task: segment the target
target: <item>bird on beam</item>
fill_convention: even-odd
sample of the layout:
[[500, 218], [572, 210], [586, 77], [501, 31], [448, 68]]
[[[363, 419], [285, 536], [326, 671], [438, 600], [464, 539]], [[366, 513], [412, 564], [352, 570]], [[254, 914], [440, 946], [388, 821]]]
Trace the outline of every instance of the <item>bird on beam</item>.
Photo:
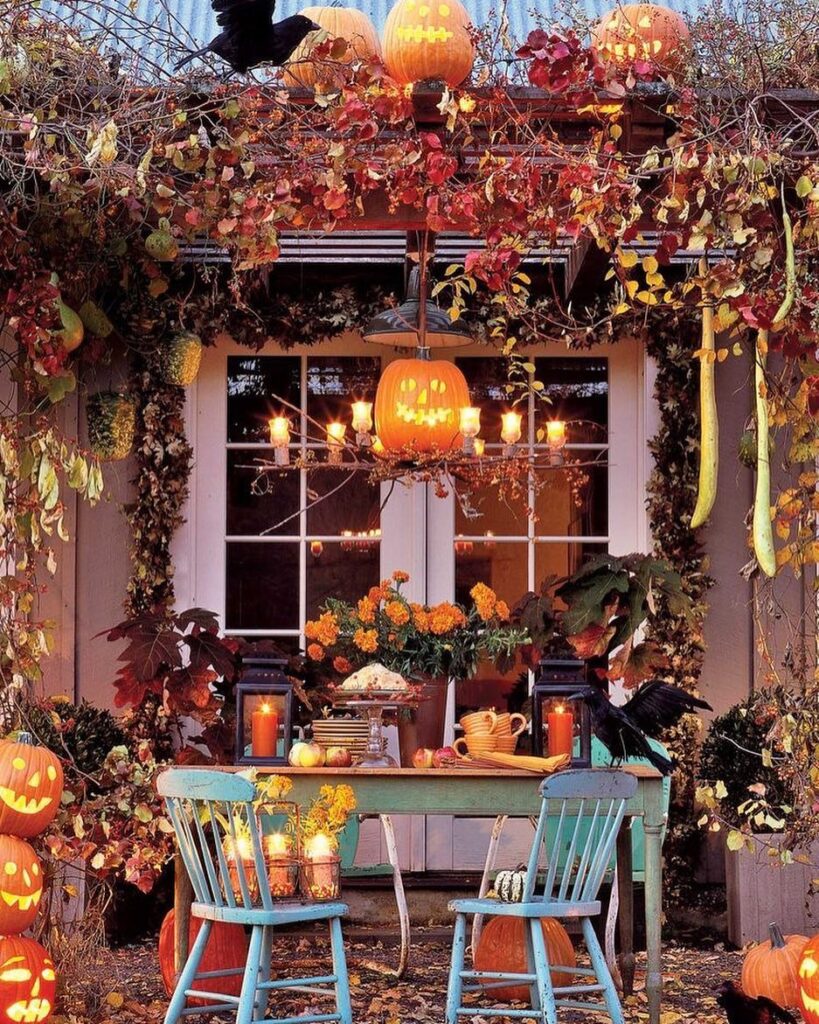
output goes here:
[[764, 996], [753, 998], [747, 995], [734, 982], [726, 981], [718, 989], [717, 1003], [726, 1011], [728, 1024], [797, 1024], [797, 1019], [788, 1011]]
[[569, 699], [582, 700], [588, 705], [594, 734], [611, 754], [613, 762], [635, 757], [646, 759], [664, 775], [671, 774], [674, 765], [669, 759], [652, 748], [646, 737], [656, 738], [663, 730], [676, 724], [685, 713], [693, 713], [697, 709], [712, 710], [709, 704], [679, 688], [655, 679], [644, 684], [626, 704], [620, 707], [614, 705], [602, 689], [594, 686], [587, 686]]
[[307, 35], [320, 29], [319, 25], [305, 16], [297, 14], [276, 23], [271, 22], [277, 0], [211, 0], [211, 5], [217, 14], [217, 23], [223, 30], [203, 48], [188, 55], [174, 67], [178, 70], [190, 61], [209, 52], [218, 55], [235, 71], [243, 73], [261, 64], [283, 65]]

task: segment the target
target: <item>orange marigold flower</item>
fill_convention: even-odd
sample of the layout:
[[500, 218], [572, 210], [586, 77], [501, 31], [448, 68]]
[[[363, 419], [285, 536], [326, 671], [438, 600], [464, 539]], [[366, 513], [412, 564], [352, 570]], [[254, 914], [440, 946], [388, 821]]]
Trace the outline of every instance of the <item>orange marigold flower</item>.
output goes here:
[[502, 600], [498, 600], [495, 608], [495, 612], [498, 618], [502, 621], [508, 621], [510, 617], [510, 611], [506, 602]]
[[370, 595], [359, 600], [357, 606], [357, 610], [360, 621], [366, 624], [370, 624], [374, 622], [375, 618], [375, 612], [378, 601], [374, 601]]
[[336, 656], [333, 660], [333, 666], [335, 671], [341, 674], [349, 674], [352, 669], [352, 665], [346, 657], [340, 656]]
[[392, 575], [392, 579], [397, 583], [404, 583], [409, 581], [410, 577], [408, 573], [402, 570], [396, 570]]
[[407, 606], [401, 601], [394, 600], [387, 603], [384, 610], [386, 615], [395, 626], [402, 626], [409, 622], [410, 616], [410, 612]]
[[319, 643], [310, 643], [307, 648], [307, 654], [310, 659], [317, 661], [323, 660], [325, 653], [324, 649]]
[[361, 650], [367, 653], [371, 653], [375, 652], [378, 646], [376, 629], [369, 630], [359, 629], [355, 631], [353, 639], [354, 644]]
[[332, 612], [323, 612], [318, 620], [308, 621], [305, 625], [305, 635], [307, 639], [315, 641], [327, 647], [331, 646], [336, 643], [339, 633], [339, 628], [337, 620]]
[[371, 587], [366, 598], [375, 606], [379, 605], [385, 596], [385, 593], [381, 586], [376, 587]]
[[478, 583], [470, 590], [470, 595], [473, 599], [480, 618], [484, 621], [488, 621], [494, 615], [497, 602], [497, 597], [494, 591], [484, 583]]
[[429, 631], [429, 618], [427, 610], [420, 604], [411, 602], [410, 607], [412, 614], [413, 623], [418, 632], [425, 633]]
[[460, 608], [448, 602], [443, 602], [429, 610], [429, 628], [435, 635], [442, 635], [452, 630], [465, 625], [466, 619], [464, 614]]

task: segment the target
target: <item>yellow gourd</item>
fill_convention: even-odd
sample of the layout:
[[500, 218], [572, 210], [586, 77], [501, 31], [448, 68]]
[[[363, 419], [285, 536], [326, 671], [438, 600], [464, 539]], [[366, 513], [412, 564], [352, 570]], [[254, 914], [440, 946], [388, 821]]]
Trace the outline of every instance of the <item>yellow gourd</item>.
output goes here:
[[[715, 368], [716, 364], [713, 319], [713, 306], [707, 301], [702, 310], [702, 333], [700, 363], [700, 462], [697, 500], [691, 521], [691, 528], [695, 529], [701, 526], [708, 520], [716, 499], [719, 457], [719, 428], [715, 389]], [[700, 275], [704, 277], [707, 272], [707, 265], [704, 259], [700, 261]]]

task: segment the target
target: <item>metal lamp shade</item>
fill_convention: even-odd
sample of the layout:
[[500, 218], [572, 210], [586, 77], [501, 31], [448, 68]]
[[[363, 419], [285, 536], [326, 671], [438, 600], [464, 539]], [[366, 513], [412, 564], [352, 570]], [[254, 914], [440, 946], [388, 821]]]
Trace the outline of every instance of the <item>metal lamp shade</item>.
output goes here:
[[399, 307], [385, 310], [371, 319], [362, 332], [365, 341], [402, 348], [415, 348], [419, 346], [434, 348], [450, 348], [471, 344], [473, 339], [465, 324], [460, 321], [451, 322], [447, 312], [431, 300], [426, 300], [426, 337], [422, 340], [419, 335], [420, 285], [420, 273], [415, 267], [410, 274], [407, 298]]

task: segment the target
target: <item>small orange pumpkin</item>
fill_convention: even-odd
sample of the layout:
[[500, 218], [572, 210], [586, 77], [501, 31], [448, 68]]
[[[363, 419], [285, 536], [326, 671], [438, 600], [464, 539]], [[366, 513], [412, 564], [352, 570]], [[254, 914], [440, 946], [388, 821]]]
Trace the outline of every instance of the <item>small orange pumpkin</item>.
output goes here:
[[44, 948], [34, 940], [17, 936], [1, 936], [0, 941], [0, 1021], [4, 1024], [20, 1024], [24, 1022], [44, 1022], [53, 1011], [56, 989], [56, 977], [53, 963]]
[[799, 1001], [806, 1024], [819, 1024], [819, 933], [810, 938], [804, 948], [798, 970], [798, 981]]
[[470, 74], [475, 56], [475, 50], [470, 33], [472, 26], [467, 11], [459, 0], [397, 0], [387, 16], [382, 38], [385, 65], [393, 78], [403, 85], [430, 79], [443, 82], [452, 87], [460, 85]]
[[388, 365], [381, 376], [375, 397], [375, 418], [377, 437], [388, 450], [399, 451], [406, 448], [418, 453], [446, 452], [462, 444], [463, 439], [459, 429], [460, 409], [470, 405], [468, 385], [463, 374], [453, 362], [425, 358], [397, 359]]
[[[370, 18], [361, 11], [347, 7], [321, 6], [309, 6], [298, 12], [322, 27], [330, 37], [347, 40], [348, 46], [346, 53], [337, 63], [351, 64], [355, 59], [366, 60], [381, 56], [380, 44], [376, 30]], [[298, 85], [311, 88], [318, 82], [340, 85], [343, 80], [341, 69], [312, 63], [307, 59], [314, 45], [312, 35], [308, 35], [290, 57], [289, 65], [283, 76], [288, 85]]]
[[[515, 973], [527, 973], [527, 967], [524, 929], [528, 923], [521, 918], [510, 916], [491, 917], [483, 929], [474, 958], [475, 971]], [[541, 918], [541, 925], [548, 952], [550, 962], [558, 966], [572, 968], [576, 967], [576, 954], [570, 937], [561, 923], [553, 918]], [[525, 984], [489, 990], [493, 998], [512, 1001], [523, 1001], [529, 999], [529, 990]], [[571, 984], [573, 976], [570, 972], [553, 971], [551, 975], [553, 986], [559, 987]]]
[[809, 937], [796, 934], [783, 937], [781, 929], [773, 922], [769, 927], [770, 938], [754, 947], [748, 952], [743, 963], [741, 985], [746, 994], [753, 997], [764, 996], [784, 1007], [799, 1005], [798, 967]]
[[23, 932], [32, 924], [37, 914], [43, 891], [43, 876], [40, 862], [34, 850], [27, 842], [10, 835], [0, 835], [0, 934], [14, 934]]
[[27, 838], [38, 835], [46, 829], [58, 812], [63, 789], [63, 772], [59, 759], [47, 748], [33, 745], [29, 742], [16, 742], [1, 740], [0, 745], [0, 832]]
[[682, 16], [662, 5], [651, 3], [631, 3], [619, 6], [603, 17], [592, 30], [592, 41], [605, 59], [618, 64], [630, 65], [636, 60], [644, 60], [655, 64], [663, 73], [680, 73], [691, 49], [691, 38], [689, 30]]
[[[214, 922], [203, 956], [198, 969], [199, 973], [229, 969], [240, 969], [240, 973], [220, 978], [207, 979], [193, 985], [213, 992], [236, 996], [240, 996], [248, 950], [248, 939], [242, 925], [232, 923]], [[175, 965], [175, 913], [172, 908], [164, 918], [161, 926], [158, 945], [158, 951], [161, 975], [166, 992], [171, 995], [176, 984]], [[193, 944], [202, 924], [202, 919], [191, 917], [189, 929], [189, 945]], [[188, 1006], [208, 1006], [208, 1000], [188, 997]]]

